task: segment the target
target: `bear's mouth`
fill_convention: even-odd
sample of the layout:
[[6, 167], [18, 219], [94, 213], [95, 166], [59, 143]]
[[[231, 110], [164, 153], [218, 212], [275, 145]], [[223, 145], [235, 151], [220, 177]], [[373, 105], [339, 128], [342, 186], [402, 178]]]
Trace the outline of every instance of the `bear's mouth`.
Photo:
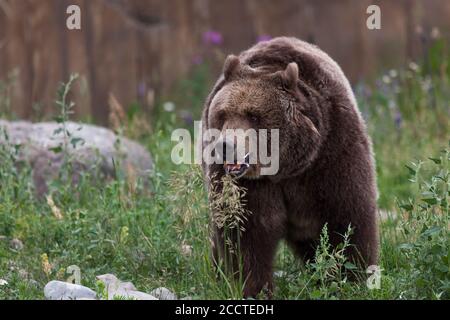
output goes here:
[[249, 160], [250, 156], [249, 152], [244, 158], [244, 163], [230, 163], [224, 162], [224, 167], [226, 174], [228, 174], [238, 179], [246, 174], [250, 167]]

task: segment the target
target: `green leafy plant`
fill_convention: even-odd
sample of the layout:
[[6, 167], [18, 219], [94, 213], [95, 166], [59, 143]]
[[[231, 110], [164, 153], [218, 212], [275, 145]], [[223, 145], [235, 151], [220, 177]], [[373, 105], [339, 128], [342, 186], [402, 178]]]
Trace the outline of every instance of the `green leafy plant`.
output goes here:
[[[409, 284], [402, 295], [407, 298], [423, 298], [432, 297], [436, 299], [450, 299], [450, 234], [449, 230], [450, 174], [450, 151], [446, 149], [441, 152], [439, 157], [431, 158], [426, 162], [413, 163], [408, 169], [412, 175], [411, 181], [417, 188], [418, 192], [416, 197], [399, 204], [405, 219], [402, 226], [405, 242], [399, 246], [409, 262], [406, 280]], [[428, 163], [428, 174], [424, 167]]]
[[333, 249], [331, 246], [329, 240], [328, 228], [326, 224], [322, 230], [319, 245], [316, 250], [314, 260], [306, 263], [308, 275], [312, 284], [316, 284], [318, 287], [311, 292], [310, 297], [314, 299], [327, 299], [339, 297], [341, 291], [348, 283], [348, 274], [356, 269], [356, 266], [348, 260], [346, 252], [350, 247], [350, 237], [352, 233], [351, 225], [343, 236], [343, 242]]
[[55, 121], [61, 126], [54, 131], [53, 135], [63, 134], [63, 140], [61, 144], [51, 149], [55, 153], [63, 152], [67, 163], [69, 157], [68, 148], [70, 144], [74, 149], [79, 144], [85, 142], [81, 138], [74, 136], [72, 132], [69, 131], [67, 127], [67, 123], [70, 119], [70, 117], [74, 112], [75, 103], [72, 101], [68, 101], [68, 96], [70, 92], [72, 86], [79, 76], [76, 74], [72, 74], [68, 82], [66, 83], [61, 83], [57, 95], [56, 105], [58, 106], [60, 111], [59, 115], [55, 117]]

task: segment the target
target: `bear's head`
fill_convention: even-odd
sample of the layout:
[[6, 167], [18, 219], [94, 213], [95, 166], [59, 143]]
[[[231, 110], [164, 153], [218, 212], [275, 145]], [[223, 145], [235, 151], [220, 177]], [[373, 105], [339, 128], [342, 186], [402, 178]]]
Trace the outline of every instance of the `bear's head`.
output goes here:
[[225, 172], [240, 177], [254, 179], [266, 178], [276, 180], [294, 176], [299, 174], [312, 162], [316, 155], [321, 141], [322, 116], [318, 104], [321, 96], [299, 78], [299, 70], [297, 64], [293, 62], [275, 69], [271, 66], [262, 66], [254, 68], [241, 62], [238, 57], [231, 55], [225, 61], [223, 72], [223, 84], [212, 98], [209, 107], [206, 120], [208, 129], [218, 129], [221, 133], [217, 150], [222, 150], [219, 155], [224, 161], [223, 165]]

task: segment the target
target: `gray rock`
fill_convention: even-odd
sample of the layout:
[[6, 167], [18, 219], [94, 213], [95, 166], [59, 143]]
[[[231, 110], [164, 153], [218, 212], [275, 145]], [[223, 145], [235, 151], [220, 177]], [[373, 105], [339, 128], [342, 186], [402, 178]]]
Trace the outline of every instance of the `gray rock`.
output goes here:
[[144, 300], [159, 300], [152, 295], [143, 292], [137, 291], [136, 287], [130, 282], [123, 282], [118, 279], [115, 275], [111, 274], [101, 275], [96, 277], [104, 284], [108, 294], [108, 300], [121, 299]]
[[87, 287], [80, 285], [54, 280], [46, 284], [44, 288], [44, 294], [46, 299], [51, 300], [92, 300], [96, 299], [96, 294], [94, 291]]
[[288, 274], [285, 271], [279, 270], [280, 271], [276, 271], [273, 273], [274, 277], [278, 278], [282, 278], [286, 276]]
[[18, 272], [18, 275], [23, 279], [28, 279], [29, 277], [29, 273], [25, 270], [24, 269], [20, 269]]
[[15, 250], [18, 251], [22, 250], [24, 246], [22, 241], [18, 239], [14, 238], [16, 239], [12, 239], [9, 243], [10, 247]]
[[9, 260], [11, 261], [8, 261], [8, 267], [10, 271], [16, 271], [18, 267], [17, 266], [17, 262], [13, 260]]
[[398, 215], [397, 212], [393, 211], [388, 211], [379, 209], [378, 214], [379, 220], [384, 222], [385, 221], [394, 220], [398, 219]]
[[149, 293], [154, 296], [160, 300], [177, 300], [177, 296], [168, 289], [164, 287], [160, 287], [156, 289], [155, 289]]
[[28, 280], [28, 284], [30, 287], [37, 288], [39, 287], [39, 282], [33, 279], [28, 279], [27, 282]]
[[137, 291], [123, 290], [119, 290], [114, 293], [114, 294], [111, 299], [116, 299], [121, 298], [119, 299], [136, 300], [158, 300], [157, 298], [153, 296], [143, 292]]
[[[116, 167], [126, 175], [132, 174], [137, 177], [147, 177], [153, 166], [152, 158], [147, 150], [139, 144], [129, 139], [117, 136], [114, 132], [108, 129], [92, 125], [67, 122], [66, 127], [71, 135], [71, 139], [76, 138], [75, 147], [70, 140], [65, 143], [65, 136], [61, 130], [61, 124], [53, 122], [33, 123], [22, 121], [8, 121], [0, 120], [0, 144], [9, 145], [21, 145], [17, 160], [30, 164], [33, 171], [33, 178], [38, 195], [44, 195], [48, 190], [48, 181], [56, 177], [64, 161], [64, 153], [51, 151], [60, 146], [67, 146], [66, 152], [72, 160], [72, 165], [74, 169], [73, 182], [77, 183], [82, 172], [99, 172], [106, 178], [116, 176]], [[6, 142], [3, 130], [7, 132], [9, 138]]]

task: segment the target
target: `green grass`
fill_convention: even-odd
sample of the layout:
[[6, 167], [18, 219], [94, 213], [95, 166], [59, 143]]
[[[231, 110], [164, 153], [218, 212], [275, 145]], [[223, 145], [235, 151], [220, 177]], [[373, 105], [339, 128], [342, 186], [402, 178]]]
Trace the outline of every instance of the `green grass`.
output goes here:
[[[81, 267], [81, 283], [95, 289], [98, 285], [94, 276], [111, 272], [123, 280], [132, 281], [138, 289], [147, 292], [162, 285], [172, 290], [180, 297], [191, 297], [195, 299], [240, 299], [242, 283], [236, 283], [214, 271], [210, 254], [208, 205], [200, 168], [196, 166], [175, 166], [170, 159], [172, 144], [170, 140], [171, 131], [182, 123], [177, 112], [164, 112], [160, 107], [153, 125], [153, 131], [138, 134], [139, 140], [152, 152], [156, 170], [152, 173], [150, 190], [145, 190], [139, 181], [115, 180], [101, 188], [96, 187], [86, 175], [76, 187], [64, 183], [64, 176], [52, 185], [52, 198], [63, 217], [58, 219], [47, 202], [34, 196], [30, 169], [19, 171], [14, 167], [15, 151], [7, 146], [0, 146], [0, 234], [0, 277], [9, 283], [0, 287], [0, 299], [43, 299], [43, 285], [54, 279], [66, 280], [70, 275], [65, 272], [71, 264]], [[449, 185], [449, 103], [450, 99], [448, 56], [438, 46], [440, 64], [430, 61], [428, 69], [422, 67], [393, 72], [385, 81], [361, 86], [356, 90], [361, 109], [367, 120], [376, 155], [381, 208], [391, 213], [381, 222], [381, 289], [368, 290], [365, 282], [349, 282], [341, 270], [342, 266], [351, 268], [341, 250], [331, 251], [324, 233], [315, 264], [302, 265], [292, 254], [285, 244], [281, 244], [276, 258], [275, 299], [450, 299]], [[186, 82], [178, 89], [181, 97], [188, 91], [189, 107], [197, 117], [208, 88], [201, 70], [193, 76], [192, 83]], [[25, 246], [20, 250], [11, 249], [9, 240], [19, 238]], [[133, 126], [134, 117], [141, 117], [138, 113], [126, 121], [125, 129]]]

